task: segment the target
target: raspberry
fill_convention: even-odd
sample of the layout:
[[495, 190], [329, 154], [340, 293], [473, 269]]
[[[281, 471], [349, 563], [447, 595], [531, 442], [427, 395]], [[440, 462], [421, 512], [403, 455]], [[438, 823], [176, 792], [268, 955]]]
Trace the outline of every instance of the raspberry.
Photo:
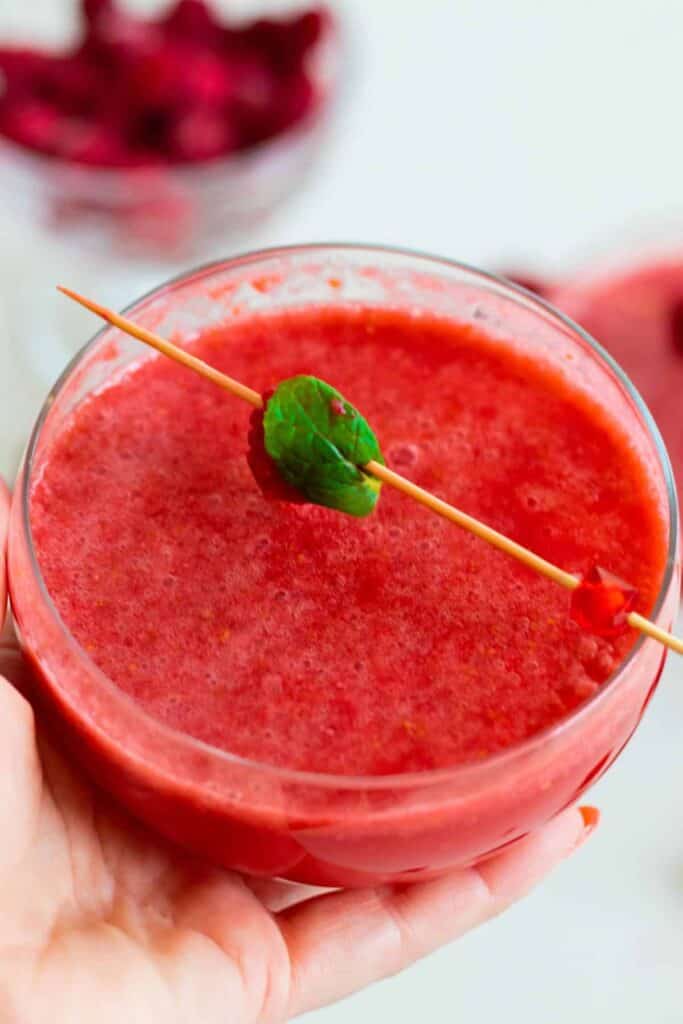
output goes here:
[[131, 160], [122, 139], [118, 133], [110, 127], [83, 119], [72, 118], [63, 120], [56, 150], [59, 155], [75, 162], [96, 166], [123, 166]]
[[186, 58], [184, 69], [185, 73], [183, 87], [189, 98], [196, 103], [211, 106], [216, 106], [224, 103], [232, 91], [233, 79], [229, 65], [223, 60], [209, 51], [197, 51], [194, 55], [188, 54]]
[[572, 592], [571, 609], [571, 617], [580, 626], [588, 632], [601, 637], [610, 638], [618, 636], [628, 629], [627, 615], [633, 610], [638, 598], [637, 590], [607, 571], [594, 565], [582, 579], [580, 585]]
[[172, 155], [184, 161], [200, 161], [228, 153], [237, 148], [237, 134], [233, 125], [224, 115], [211, 112], [200, 107], [179, 116], [171, 129], [169, 141], [169, 148]]
[[228, 69], [230, 80], [230, 99], [239, 117], [249, 123], [253, 121], [259, 122], [271, 111], [276, 98], [277, 82], [273, 74], [261, 58], [245, 56], [231, 60]]
[[319, 8], [304, 13], [293, 20], [290, 26], [290, 43], [302, 54], [317, 44], [322, 37], [328, 25], [330, 16], [326, 8]]
[[0, 51], [0, 130], [23, 145], [79, 162], [116, 166], [171, 157], [176, 160], [201, 161], [255, 144], [285, 130], [306, 115], [315, 103], [315, 89], [304, 68], [306, 51], [320, 38], [327, 14], [320, 8], [286, 20], [262, 19], [244, 27], [223, 27], [202, 0], [180, 0], [162, 20], [148, 22], [125, 11], [113, 0], [81, 0], [86, 25], [84, 42], [68, 56], [54, 56], [21, 49]]
[[251, 49], [264, 55], [275, 69], [282, 73], [287, 73], [302, 67], [305, 56], [311, 48], [319, 42], [329, 21], [329, 12], [324, 8], [318, 8], [289, 19], [277, 20], [270, 18], [261, 18], [245, 29], [243, 35], [243, 41]]
[[169, 47], [162, 47], [146, 54], [132, 66], [128, 83], [128, 91], [131, 101], [140, 108], [169, 108], [179, 101], [182, 95], [182, 79], [184, 66], [176, 50]]
[[315, 93], [313, 85], [306, 73], [302, 71], [288, 77], [281, 85], [273, 112], [274, 116], [273, 127], [274, 132], [284, 131], [303, 118], [314, 107]]
[[300, 15], [281, 25], [279, 37], [276, 36], [273, 57], [278, 67], [284, 70], [294, 70], [303, 66], [305, 58], [309, 51], [315, 47], [323, 36], [329, 17], [328, 12], [324, 9], [315, 9]]
[[70, 114], [89, 114], [97, 108], [102, 88], [102, 77], [96, 66], [82, 54], [71, 56], [54, 58], [45, 68], [39, 80], [39, 92], [42, 97], [56, 106], [63, 112]]
[[165, 34], [184, 43], [205, 45], [219, 47], [223, 41], [223, 28], [213, 16], [203, 0], [180, 0], [160, 24]]
[[[264, 497], [271, 500], [301, 504], [306, 502], [301, 492], [287, 484], [279, 472], [274, 462], [265, 450], [263, 420], [265, 409], [265, 405], [263, 409], [254, 409], [250, 418], [250, 427], [248, 435], [248, 444], [247, 461], [256, 482]], [[272, 394], [272, 391], [263, 394], [264, 404]]]
[[162, 35], [155, 24], [114, 8], [107, 7], [90, 25], [82, 52], [94, 58], [100, 67], [112, 69], [120, 65], [130, 66], [159, 49], [163, 42]]
[[671, 339], [676, 350], [683, 356], [683, 298], [679, 298], [674, 304], [670, 312], [670, 321]]
[[114, 0], [82, 0], [81, 6], [84, 19], [90, 25], [103, 15], [114, 12]]
[[22, 48], [0, 49], [0, 100], [20, 96], [25, 96], [34, 92], [36, 83], [40, 81], [45, 71], [52, 61], [53, 57]]
[[507, 271], [502, 274], [508, 280], [543, 298], [547, 298], [551, 293], [552, 289], [549, 283], [535, 275]]
[[51, 105], [41, 101], [30, 100], [18, 101], [7, 107], [0, 118], [0, 128], [5, 135], [24, 146], [44, 152], [54, 152], [58, 144], [63, 123], [60, 113]]

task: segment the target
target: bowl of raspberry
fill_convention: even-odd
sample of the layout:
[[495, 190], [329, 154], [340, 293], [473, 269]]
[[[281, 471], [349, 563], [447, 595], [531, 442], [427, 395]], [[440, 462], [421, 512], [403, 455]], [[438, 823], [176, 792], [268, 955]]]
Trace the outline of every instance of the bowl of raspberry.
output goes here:
[[336, 86], [341, 49], [338, 19], [327, 6], [296, 6], [276, 16], [228, 22], [205, 0], [176, 0], [153, 19], [138, 17], [115, 0], [81, 0], [82, 30], [72, 48], [59, 52], [0, 45], [0, 185], [13, 199], [14, 210], [79, 242], [122, 255], [185, 258], [254, 228], [300, 183], [319, 149]]

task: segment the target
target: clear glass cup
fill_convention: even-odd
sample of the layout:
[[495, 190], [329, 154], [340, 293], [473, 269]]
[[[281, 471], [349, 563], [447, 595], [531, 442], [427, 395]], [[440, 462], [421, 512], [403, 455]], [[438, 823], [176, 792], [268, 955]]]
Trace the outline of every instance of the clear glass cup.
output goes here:
[[[46, 590], [32, 543], [29, 509], [29, 491], [54, 434], [78, 402], [135, 361], [152, 357], [132, 340], [106, 327], [76, 357], [50, 393], [29, 444], [12, 507], [9, 558], [11, 599], [21, 641], [36, 673], [36, 697], [47, 719], [87, 773], [134, 814], [162, 834], [221, 865], [252, 873], [336, 887], [420, 879], [482, 860], [537, 827], [578, 798], [612, 763], [635, 729], [660, 676], [666, 651], [651, 639], [639, 638], [624, 663], [594, 696], [559, 723], [481, 762], [435, 771], [380, 777], [351, 777], [282, 769], [229, 754], [158, 723], [106, 678], [65, 628]], [[190, 339], [199, 327], [231, 317], [248, 318], [264, 311], [320, 304], [345, 304], [425, 310], [484, 327], [488, 333], [558, 366], [628, 424], [635, 450], [649, 468], [668, 529], [668, 560], [652, 619], [668, 628], [676, 615], [679, 596], [678, 513], [667, 454], [646, 407], [619, 368], [588, 336], [552, 308], [508, 283], [461, 265], [403, 251], [345, 246], [308, 246], [267, 251], [203, 267], [156, 290], [130, 308], [129, 316], [150, 329]]]

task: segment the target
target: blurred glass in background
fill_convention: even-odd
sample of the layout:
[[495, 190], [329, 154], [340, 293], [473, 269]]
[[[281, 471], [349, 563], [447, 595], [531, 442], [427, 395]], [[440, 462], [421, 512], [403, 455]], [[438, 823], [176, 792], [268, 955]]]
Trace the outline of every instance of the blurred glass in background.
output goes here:
[[[9, 288], [7, 272], [0, 290], [5, 333], [0, 366], [4, 378], [34, 382], [35, 393], [44, 392], [84, 338], [82, 330], [65, 331], [60, 300], [46, 294], [58, 280], [67, 280], [118, 306], [187, 266], [246, 248], [275, 209], [306, 180], [326, 134], [337, 86], [343, 49], [341, 23], [333, 4], [295, 0], [285, 3], [224, 3], [200, 0], [131, 3], [126, 0], [72, 0], [41, 5], [0, 17], [0, 193], [4, 198], [3, 216], [28, 246], [15, 262], [24, 265], [16, 288]], [[2, 437], [13, 449], [0, 468], [13, 464], [30, 420], [5, 405]]]

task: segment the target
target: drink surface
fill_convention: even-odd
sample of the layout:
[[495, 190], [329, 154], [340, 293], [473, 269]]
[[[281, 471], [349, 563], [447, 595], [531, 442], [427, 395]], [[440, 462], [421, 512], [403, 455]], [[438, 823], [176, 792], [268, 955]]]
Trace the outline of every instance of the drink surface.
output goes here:
[[[155, 357], [82, 404], [50, 447], [32, 490], [31, 520], [37, 555], [47, 587], [67, 627], [99, 667], [151, 715], [214, 746], [263, 762], [323, 772], [374, 774], [420, 770], [479, 760], [555, 723], [599, 688], [635, 642], [632, 634], [610, 641], [588, 636], [570, 620], [568, 593], [386, 487], [376, 512], [364, 521], [311, 505], [287, 505], [263, 497], [245, 459], [250, 408], [185, 369]], [[377, 434], [389, 465], [572, 572], [586, 571], [596, 561], [641, 590], [640, 609], [648, 612], [658, 591], [666, 555], [666, 531], [655, 490], [621, 427], [562, 376], [467, 326], [398, 312], [312, 308], [207, 331], [192, 347], [198, 356], [253, 387], [265, 390], [294, 373], [310, 373], [328, 380], [362, 411]]]

